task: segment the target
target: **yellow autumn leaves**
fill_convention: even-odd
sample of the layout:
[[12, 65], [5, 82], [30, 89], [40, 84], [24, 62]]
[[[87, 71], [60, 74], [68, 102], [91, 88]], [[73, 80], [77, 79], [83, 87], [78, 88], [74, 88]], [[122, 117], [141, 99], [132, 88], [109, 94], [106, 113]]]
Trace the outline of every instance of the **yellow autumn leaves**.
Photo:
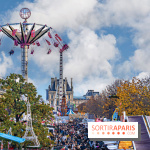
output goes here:
[[[80, 112], [86, 112], [95, 114], [97, 116], [104, 116], [110, 119], [116, 107], [117, 108], [118, 107], [120, 111], [119, 110], [119, 114], [120, 116], [123, 111], [126, 111], [126, 114], [130, 116], [131, 115], [150, 115], [150, 78], [141, 79], [133, 78], [131, 81], [117, 80], [111, 85], [107, 86], [106, 89], [101, 92], [99, 97], [95, 99], [92, 97], [87, 103], [81, 104], [78, 108]], [[112, 95], [114, 95], [113, 99], [109, 97]]]
[[[120, 110], [125, 111], [127, 115], [150, 115], [150, 90], [146, 83], [145, 83], [139, 79], [133, 78], [132, 81], [124, 81], [119, 88], [118, 86], [117, 89], [117, 97], [118, 95], [119, 99], [117, 99], [116, 105], [119, 106]], [[121, 104], [121, 105], [118, 104], [122, 103]]]

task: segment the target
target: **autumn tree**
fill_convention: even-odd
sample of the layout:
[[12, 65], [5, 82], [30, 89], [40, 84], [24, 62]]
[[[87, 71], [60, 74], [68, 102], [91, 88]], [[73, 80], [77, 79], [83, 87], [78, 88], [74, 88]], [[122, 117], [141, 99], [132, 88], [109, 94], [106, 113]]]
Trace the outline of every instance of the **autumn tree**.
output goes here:
[[95, 114], [97, 116], [102, 116], [103, 109], [102, 108], [103, 105], [102, 105], [101, 101], [97, 101], [100, 99], [98, 98], [96, 98], [96, 99], [92, 96], [87, 102], [83, 103], [78, 106], [78, 110], [79, 112], [83, 112], [91, 114]]
[[48, 129], [42, 125], [41, 124], [42, 120], [45, 120], [46, 124], [50, 122], [52, 117], [53, 117], [52, 112], [53, 108], [52, 108], [48, 105], [44, 104], [44, 102], [39, 102], [39, 101], [41, 97], [40, 95], [37, 95], [37, 91], [35, 87], [32, 83], [27, 83], [21, 75], [17, 74], [11, 74], [5, 79], [0, 79], [0, 83], [1, 87], [5, 92], [0, 98], [0, 121], [1, 125], [0, 128], [0, 132], [7, 133], [7, 132], [11, 126], [12, 130], [12, 134], [16, 136], [21, 137], [24, 135], [26, 126], [24, 123], [23, 116], [27, 111], [26, 102], [27, 98], [29, 100], [31, 105], [32, 121], [34, 130], [36, 135], [37, 135], [41, 145], [46, 146], [47, 146], [51, 143], [50, 139], [47, 138], [48, 134]]
[[86, 102], [84, 103], [82, 103], [77, 107], [79, 112], [81, 113], [82, 112], [86, 113]]
[[106, 86], [106, 89], [102, 91], [101, 95], [100, 93], [101, 97], [100, 101], [104, 102], [103, 103], [103, 108], [102, 106], [103, 110], [103, 115], [108, 118], [111, 119], [115, 108], [117, 107], [116, 102], [118, 98], [117, 95], [116, 97], [118, 87], [120, 87], [123, 82], [123, 80], [118, 80], [120, 79], [115, 80], [111, 85]]
[[126, 111], [126, 114], [129, 115], [150, 115], [150, 90], [148, 86], [147, 85], [149, 85], [147, 82], [147, 84], [143, 84], [145, 83], [139, 79], [133, 78], [131, 82], [127, 81], [126, 81], [123, 83], [122, 83], [121, 87], [118, 87], [117, 94], [117, 95], [119, 98], [116, 103], [116, 105], [118, 105], [121, 111]]
[[106, 86], [106, 90], [105, 88], [107, 95], [108, 96], [112, 96], [117, 94], [117, 90], [119, 86], [120, 87], [123, 82], [123, 80], [118, 79], [116, 80], [110, 85]]

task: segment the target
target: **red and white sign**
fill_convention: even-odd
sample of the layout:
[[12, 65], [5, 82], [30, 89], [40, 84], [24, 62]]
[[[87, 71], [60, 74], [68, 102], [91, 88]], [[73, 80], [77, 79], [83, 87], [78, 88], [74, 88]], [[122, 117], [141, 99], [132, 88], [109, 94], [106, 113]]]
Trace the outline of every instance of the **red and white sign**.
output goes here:
[[138, 138], [138, 122], [88, 122], [88, 138]]

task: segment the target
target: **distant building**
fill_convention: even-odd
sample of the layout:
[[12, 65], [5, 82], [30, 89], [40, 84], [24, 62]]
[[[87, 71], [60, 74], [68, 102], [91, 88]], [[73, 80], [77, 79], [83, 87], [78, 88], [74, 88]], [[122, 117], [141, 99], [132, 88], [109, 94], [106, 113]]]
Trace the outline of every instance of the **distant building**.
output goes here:
[[99, 96], [99, 92], [94, 92], [94, 90], [88, 90], [88, 93], [87, 91], [86, 95], [83, 96], [87, 98], [85, 99], [89, 99], [93, 96], [95, 98], [97, 98]]
[[73, 100], [75, 107], [77, 107], [81, 104], [86, 102], [93, 96], [95, 98], [97, 98], [99, 96], [99, 92], [94, 92], [94, 90], [87, 90], [89, 91], [85, 94], [87, 95], [79, 96], [75, 96], [74, 95]]
[[[59, 78], [58, 80], [55, 76], [55, 78], [51, 78], [51, 86], [50, 84], [47, 90], [46, 88], [46, 100], [49, 101], [50, 106], [53, 107], [54, 107], [55, 104], [58, 112], [58, 110], [60, 105], [59, 98], [57, 95], [59, 92]], [[63, 78], [64, 87], [63, 87], [66, 99], [66, 103], [68, 107], [69, 105], [73, 104], [73, 92], [72, 77], [71, 80], [71, 84], [70, 86], [67, 80], [67, 78], [65, 78], [64, 80]], [[55, 100], [55, 96], [56, 98], [56, 103]]]
[[[87, 102], [93, 95], [95, 99], [97, 97], [99, 96], [99, 92], [94, 92], [94, 90], [88, 90], [88, 91], [85, 95], [81, 96], [73, 96], [73, 85], [72, 79], [71, 77], [71, 82], [70, 86], [66, 77], [64, 80], [63, 78], [64, 88], [63, 86], [65, 96], [66, 98], [66, 102], [67, 106], [73, 110], [81, 104]], [[55, 76], [55, 78], [51, 78], [51, 83], [48, 87], [48, 89], [46, 89], [46, 99], [47, 103], [49, 103], [51, 107], [54, 107], [56, 105], [57, 112], [60, 107], [59, 97], [57, 95], [57, 92], [59, 93], [59, 78], [58, 80]], [[58, 97], [56, 98], [56, 102], [55, 103], [55, 99], [56, 95]]]
[[74, 107], [78, 107], [79, 105], [88, 101], [90, 99], [86, 99], [86, 97], [82, 96], [75, 96], [74, 95], [73, 100]]

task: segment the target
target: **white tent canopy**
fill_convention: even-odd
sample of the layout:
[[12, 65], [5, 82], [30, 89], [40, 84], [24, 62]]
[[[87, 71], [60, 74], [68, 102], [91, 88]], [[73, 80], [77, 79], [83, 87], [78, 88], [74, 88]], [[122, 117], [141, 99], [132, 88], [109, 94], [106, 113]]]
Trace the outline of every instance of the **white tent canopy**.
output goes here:
[[68, 110], [67, 115], [72, 114], [76, 114], [71, 110], [73, 109], [69, 109], [69, 112]]

